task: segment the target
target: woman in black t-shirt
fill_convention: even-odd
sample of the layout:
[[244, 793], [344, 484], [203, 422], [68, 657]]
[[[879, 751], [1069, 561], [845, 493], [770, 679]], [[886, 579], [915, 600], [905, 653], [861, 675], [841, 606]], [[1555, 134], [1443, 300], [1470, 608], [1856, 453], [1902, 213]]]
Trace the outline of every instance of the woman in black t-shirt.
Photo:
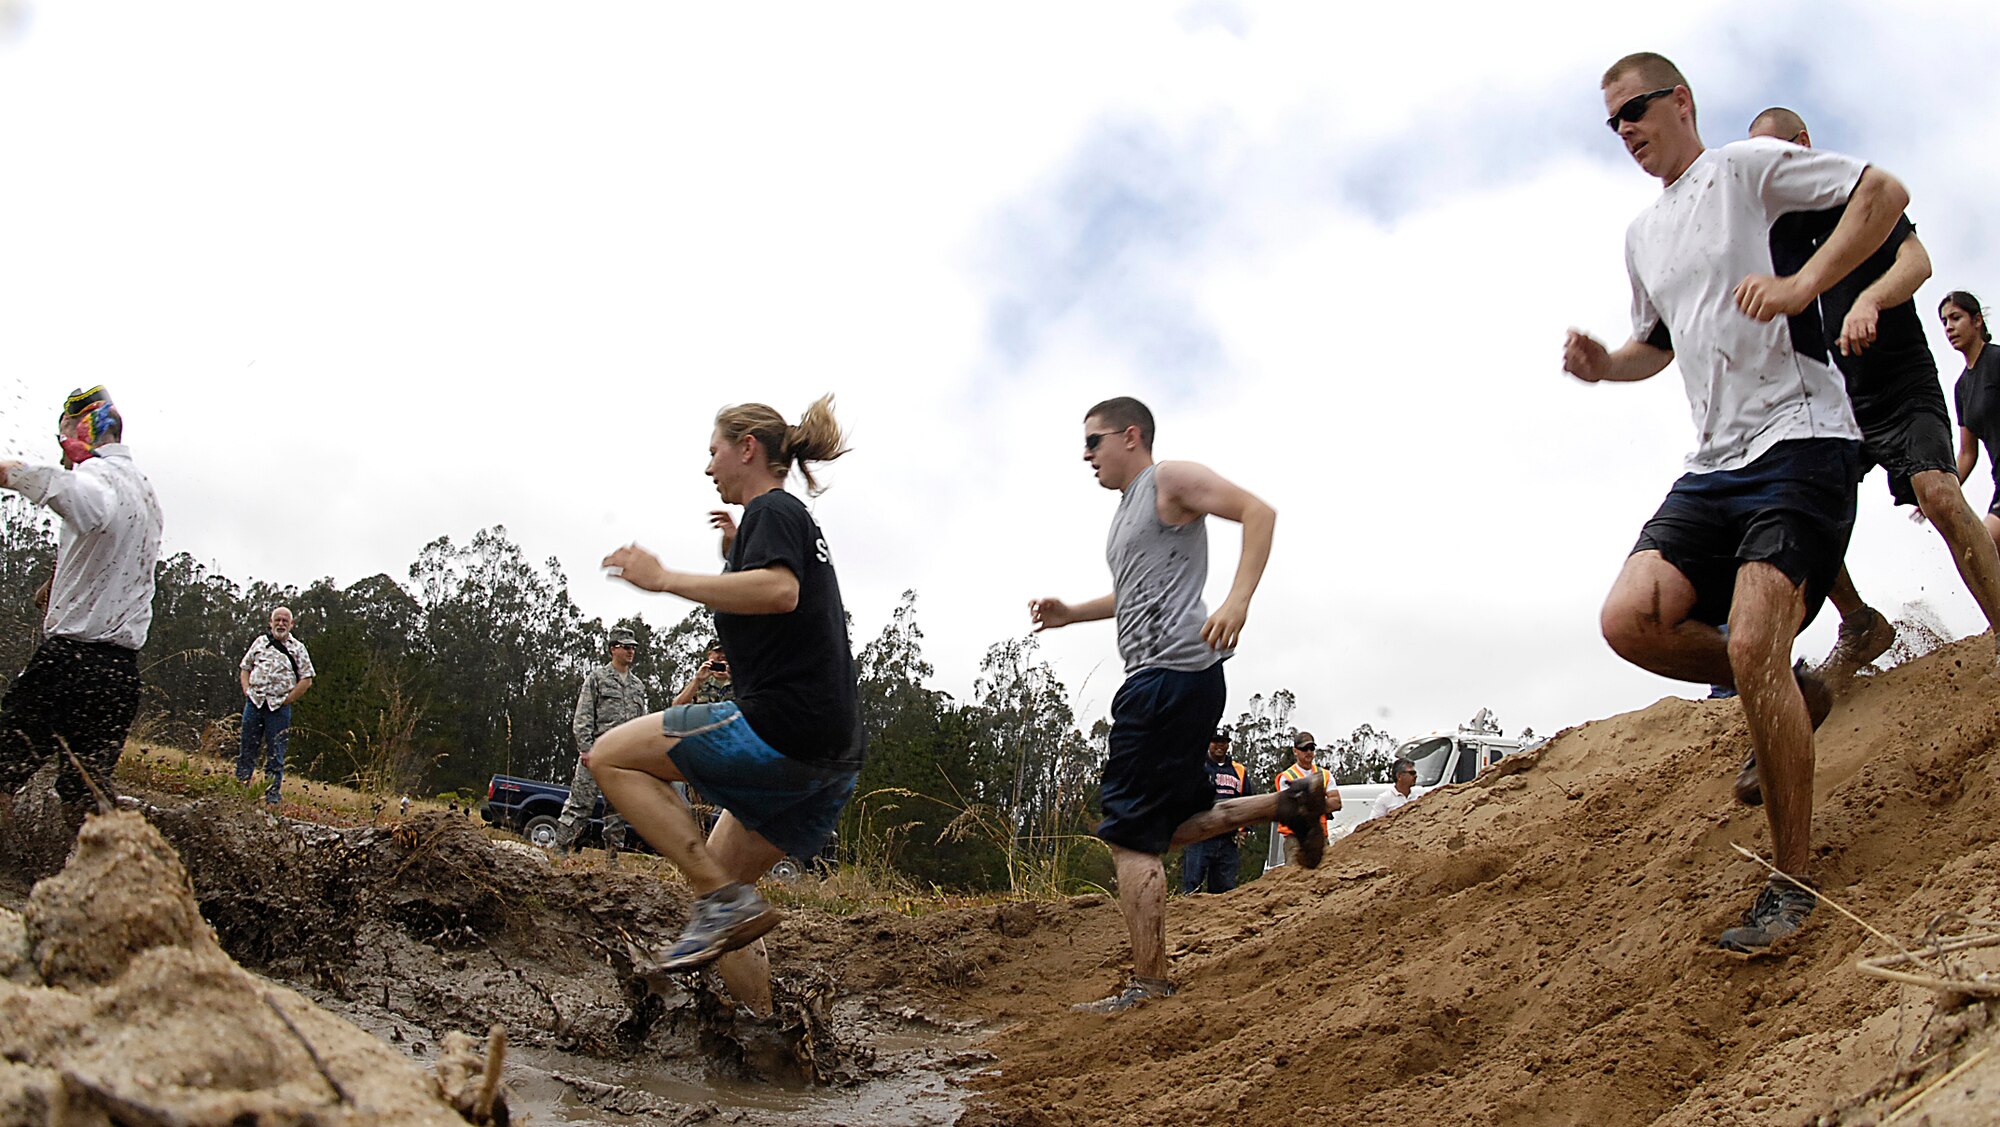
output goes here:
[[1960, 445], [1956, 472], [1963, 483], [1978, 465], [1980, 444], [1984, 444], [1994, 465], [1995, 493], [1983, 522], [2000, 547], [2000, 351], [1991, 347], [1991, 338], [1980, 303], [1973, 295], [1963, 290], [1950, 292], [1939, 305], [1939, 315], [1950, 345], [1964, 356], [1966, 367], [1955, 385], [1954, 398], [1959, 423]]
[[[837, 459], [847, 450], [827, 395], [814, 403], [794, 427], [762, 403], [726, 408], [716, 416], [707, 471], [724, 503], [744, 506], [740, 523], [725, 510], [711, 512], [726, 562], [721, 574], [673, 571], [637, 545], [621, 548], [603, 560], [608, 573], [644, 590], [674, 594], [709, 607], [732, 668], [734, 700], [677, 706], [625, 723], [602, 736], [584, 758], [611, 807], [684, 874], [698, 896], [685, 929], [673, 945], [639, 960], [640, 972], [692, 970], [714, 960], [735, 1000], [762, 1014], [771, 1012], [768, 963], [759, 940], [782, 916], [755, 891], [754, 882], [785, 855], [812, 857], [827, 843], [855, 784], [863, 752], [856, 676], [840, 592], [825, 537], [804, 504], [783, 486], [791, 468], [800, 467], [809, 491], [818, 491], [809, 464]], [[705, 842], [689, 808], [668, 784], [684, 780], [725, 811]]]

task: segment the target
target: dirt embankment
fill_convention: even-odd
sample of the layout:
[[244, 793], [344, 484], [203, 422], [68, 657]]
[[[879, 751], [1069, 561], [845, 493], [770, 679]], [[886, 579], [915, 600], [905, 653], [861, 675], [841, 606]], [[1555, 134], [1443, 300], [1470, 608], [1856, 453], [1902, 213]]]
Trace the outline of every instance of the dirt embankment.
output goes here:
[[[1731, 805], [1728, 784], [1748, 740], [1737, 704], [1673, 700], [1579, 728], [1467, 785], [1439, 792], [1334, 846], [1318, 872], [1280, 872], [1224, 896], [1173, 900], [1168, 931], [1180, 995], [1109, 1020], [1067, 1010], [1117, 985], [1127, 956], [1116, 906], [1103, 897], [949, 911], [914, 919], [884, 910], [842, 916], [799, 910], [770, 938], [786, 1014], [776, 1031], [739, 1020], [695, 979], [654, 992], [632, 977], [624, 943], [673, 935], [686, 915], [685, 889], [647, 873], [558, 867], [447, 816], [416, 817], [391, 829], [331, 831], [210, 802], [150, 814], [185, 859], [199, 907], [227, 952], [424, 1057], [444, 1030], [504, 1023], [518, 1046], [693, 1077], [695, 1095], [662, 1102], [631, 1087], [570, 1085], [619, 1123], [618, 1107], [681, 1123], [746, 1115], [702, 1104], [700, 1089], [738, 1076], [861, 1082], [964, 1067], [964, 1055], [876, 1053], [882, 1031], [919, 1035], [971, 1019], [997, 1030], [967, 1123], [981, 1125], [1216, 1123], [1250, 1127], [1302, 1121], [1408, 1127], [1876, 1123], [1919, 1094], [1900, 1124], [2000, 1122], [2000, 1050], [1992, 1006], [1858, 975], [1854, 960], [1889, 950], [1825, 905], [1783, 957], [1738, 962], [1713, 947], [1764, 878], [1730, 843], [1769, 853], [1763, 813]], [[1825, 892], [1878, 928], [1913, 942], [1941, 912], [2000, 918], [2000, 689], [1988, 639], [1972, 639], [1858, 684], [1820, 732], [1815, 861]], [[880, 1107], [846, 1116], [769, 1112], [743, 1121], [879, 1122]]]
[[[1892, 952], [1824, 904], [1785, 956], [1745, 962], [1718, 953], [1712, 938], [1746, 907], [1765, 874], [1729, 847], [1736, 842], [1769, 856], [1764, 813], [1732, 805], [1728, 783], [1749, 744], [1737, 703], [1673, 700], [1566, 732], [1537, 752], [1464, 786], [1438, 793], [1332, 847], [1318, 872], [1280, 872], [1226, 896], [1174, 901], [1168, 935], [1181, 994], [1112, 1020], [1069, 1014], [1066, 1007], [1115, 985], [1121, 937], [1111, 908], [1093, 909], [1020, 964], [1043, 984], [1023, 1020], [988, 1045], [999, 1055], [974, 1121], [1017, 1125], [1312, 1122], [1433, 1127], [1874, 1123], [1926, 1081], [2000, 1041], [1986, 1026], [1996, 1007], [1861, 976], [1855, 959]], [[2000, 919], [2000, 690], [1990, 638], [1976, 637], [1856, 685], [1819, 732], [1815, 827], [1817, 877], [1831, 898], [1912, 946], [1940, 912]], [[2000, 1123], [2000, 1052], [1929, 1092], [1901, 1123]]]

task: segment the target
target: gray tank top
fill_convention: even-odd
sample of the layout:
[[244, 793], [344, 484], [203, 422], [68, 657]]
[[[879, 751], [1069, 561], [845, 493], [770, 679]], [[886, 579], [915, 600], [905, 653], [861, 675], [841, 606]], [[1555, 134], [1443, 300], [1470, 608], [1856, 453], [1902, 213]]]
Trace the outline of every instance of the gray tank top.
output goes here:
[[1191, 672], [1204, 670], [1229, 654], [1209, 648], [1199, 634], [1208, 614], [1201, 596], [1209, 568], [1205, 516], [1181, 526], [1169, 526], [1158, 519], [1155, 466], [1149, 466], [1125, 489], [1108, 535], [1107, 560], [1113, 576], [1119, 649], [1128, 673], [1149, 667]]

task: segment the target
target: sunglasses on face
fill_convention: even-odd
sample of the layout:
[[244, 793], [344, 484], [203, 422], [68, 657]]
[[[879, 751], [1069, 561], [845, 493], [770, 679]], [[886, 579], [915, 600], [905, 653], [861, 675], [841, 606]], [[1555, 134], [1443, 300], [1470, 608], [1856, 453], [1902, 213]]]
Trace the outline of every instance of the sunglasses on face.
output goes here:
[[1305, 743], [1295, 745], [1294, 751], [1315, 752], [1317, 748], [1316, 743]]
[[1086, 450], [1092, 452], [1096, 451], [1100, 443], [1104, 438], [1119, 435], [1124, 431], [1109, 431], [1086, 434], [1085, 445]]
[[1671, 86], [1634, 96], [1622, 104], [1606, 121], [1607, 126], [1614, 132], [1618, 130], [1621, 123], [1637, 123], [1644, 117], [1653, 102], [1674, 92], [1678, 87]]

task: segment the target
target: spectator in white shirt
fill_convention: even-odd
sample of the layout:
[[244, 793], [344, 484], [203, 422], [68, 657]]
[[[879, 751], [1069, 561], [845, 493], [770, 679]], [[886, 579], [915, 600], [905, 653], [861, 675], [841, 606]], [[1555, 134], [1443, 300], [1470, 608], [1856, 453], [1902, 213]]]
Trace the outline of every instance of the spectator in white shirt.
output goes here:
[[1417, 767], [1409, 758], [1397, 758], [1394, 764], [1393, 788], [1377, 797], [1371, 807], [1370, 820], [1385, 816], [1415, 800], [1422, 792], [1416, 790]]
[[51, 758], [59, 759], [56, 793], [74, 811], [90, 793], [62, 748], [65, 744], [107, 793], [140, 699], [138, 656], [148, 634], [163, 521], [156, 494], [122, 442], [122, 417], [103, 386], [70, 394], [59, 418], [57, 439], [63, 450], [60, 466], [0, 460], [0, 484], [61, 517], [56, 562], [37, 648], [0, 701], [0, 793], [11, 794]]
[[268, 633], [255, 638], [239, 665], [239, 680], [245, 696], [236, 778], [247, 785], [267, 745], [265, 804], [275, 806], [280, 800], [292, 705], [308, 692], [316, 675], [307, 647], [293, 635], [294, 615], [282, 605], [271, 612]]

